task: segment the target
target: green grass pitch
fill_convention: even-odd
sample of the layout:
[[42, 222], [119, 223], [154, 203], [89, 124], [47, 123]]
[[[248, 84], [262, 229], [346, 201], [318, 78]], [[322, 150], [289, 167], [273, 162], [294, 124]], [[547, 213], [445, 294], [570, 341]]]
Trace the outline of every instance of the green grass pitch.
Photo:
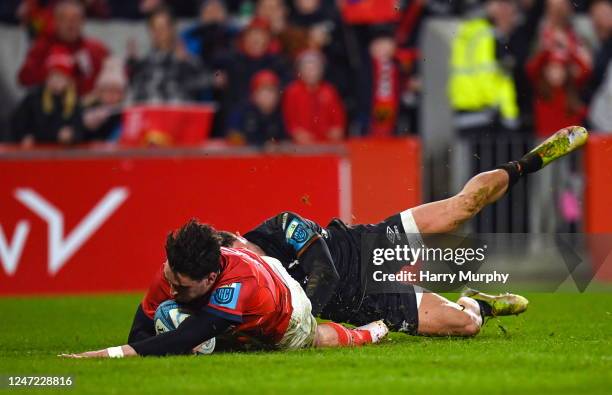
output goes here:
[[[479, 336], [471, 339], [427, 338], [395, 334], [382, 344], [354, 349], [325, 349], [288, 352], [228, 353], [197, 357], [135, 358], [119, 360], [67, 360], [56, 357], [58, 353], [82, 351], [124, 343], [139, 295], [0, 299], [2, 322], [0, 330], [0, 375], [74, 375], [75, 387], [71, 389], [41, 388], [35, 392], [142, 394], [158, 393], [171, 394], [191, 393], [210, 394], [319, 394], [323, 393], [416, 394], [612, 394], [612, 293], [560, 294], [528, 294], [531, 301], [530, 309], [522, 316], [490, 320]], [[4, 389], [0, 393], [31, 392], [31, 389]]]

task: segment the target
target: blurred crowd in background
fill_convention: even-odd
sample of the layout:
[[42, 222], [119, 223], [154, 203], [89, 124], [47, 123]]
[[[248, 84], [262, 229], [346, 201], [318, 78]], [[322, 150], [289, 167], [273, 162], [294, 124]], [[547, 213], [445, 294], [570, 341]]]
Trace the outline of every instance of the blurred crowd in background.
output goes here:
[[[234, 144], [266, 145], [286, 141], [302, 144], [340, 141], [350, 136], [386, 137], [419, 133], [419, 118], [422, 95], [422, 51], [419, 34], [424, 21], [432, 17], [462, 18], [452, 42], [449, 63], [448, 99], [454, 112], [454, 127], [461, 136], [478, 136], [507, 129], [542, 137], [567, 124], [584, 124], [599, 130], [612, 131], [612, 1], [608, 0], [577, 1], [561, 0], [338, 0], [167, 0], [3, 0], [0, 5], [1, 22], [20, 24], [31, 39], [30, 48], [17, 76], [20, 84], [29, 89], [11, 117], [11, 140], [27, 148], [37, 144], [67, 144], [117, 140], [121, 132], [123, 108], [136, 103], [214, 103], [216, 110], [211, 135]], [[85, 35], [83, 28], [86, 19], [145, 19], [151, 48], [142, 48], [130, 41], [127, 53], [113, 53], [96, 37]], [[583, 13], [591, 22], [598, 41], [587, 44], [574, 28], [574, 14]], [[191, 21], [186, 27], [179, 28], [178, 19]]]

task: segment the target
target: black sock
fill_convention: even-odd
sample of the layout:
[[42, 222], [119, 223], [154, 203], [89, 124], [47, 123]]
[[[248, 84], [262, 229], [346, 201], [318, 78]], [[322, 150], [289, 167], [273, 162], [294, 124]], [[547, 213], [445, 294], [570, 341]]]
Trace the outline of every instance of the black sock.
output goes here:
[[529, 153], [525, 155], [518, 161], [513, 161], [497, 166], [496, 169], [500, 169], [504, 170], [508, 173], [509, 177], [509, 188], [516, 184], [521, 177], [527, 174], [535, 172], [542, 168], [542, 160], [540, 156], [535, 153]]
[[522, 168], [522, 173], [526, 174], [535, 172], [541, 169], [543, 164], [542, 158], [536, 153], [528, 153], [522, 157], [519, 161]]
[[474, 299], [478, 304], [480, 308], [480, 312], [482, 319], [482, 323], [484, 324], [486, 316], [487, 317], [493, 316], [492, 315], [492, 310], [491, 306], [487, 303], [483, 301]]
[[518, 161], [513, 161], [497, 166], [496, 169], [501, 169], [507, 172], [509, 176], [509, 188], [516, 184], [523, 174], [522, 167]]

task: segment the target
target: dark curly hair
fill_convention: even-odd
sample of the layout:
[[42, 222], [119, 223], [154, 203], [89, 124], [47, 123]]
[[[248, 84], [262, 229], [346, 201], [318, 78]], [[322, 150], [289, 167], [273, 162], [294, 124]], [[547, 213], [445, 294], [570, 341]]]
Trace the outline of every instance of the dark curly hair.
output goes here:
[[236, 235], [230, 232], [226, 231], [218, 231], [218, 234], [220, 238], [222, 247], [231, 247], [233, 244], [237, 239]]
[[221, 239], [217, 232], [212, 226], [199, 223], [196, 219], [192, 219], [177, 230], [168, 234], [165, 247], [169, 265], [173, 272], [188, 276], [190, 278], [197, 281], [201, 280], [209, 274], [220, 270], [220, 253]]

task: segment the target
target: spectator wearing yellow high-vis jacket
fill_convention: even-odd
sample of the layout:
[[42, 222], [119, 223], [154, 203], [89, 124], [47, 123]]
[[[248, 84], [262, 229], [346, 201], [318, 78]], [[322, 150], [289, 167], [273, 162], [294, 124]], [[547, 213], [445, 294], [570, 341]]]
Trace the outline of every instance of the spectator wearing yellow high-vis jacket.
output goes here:
[[489, 0], [486, 4], [487, 17], [469, 19], [460, 24], [452, 46], [450, 65], [451, 72], [448, 90], [451, 106], [455, 113], [455, 126], [460, 135], [470, 134], [493, 133], [501, 126], [510, 129], [517, 129], [519, 122], [519, 108], [517, 104], [515, 84], [510, 70], [504, 67], [499, 57], [498, 38], [510, 35], [515, 26], [518, 15], [515, 3], [507, 0]]

